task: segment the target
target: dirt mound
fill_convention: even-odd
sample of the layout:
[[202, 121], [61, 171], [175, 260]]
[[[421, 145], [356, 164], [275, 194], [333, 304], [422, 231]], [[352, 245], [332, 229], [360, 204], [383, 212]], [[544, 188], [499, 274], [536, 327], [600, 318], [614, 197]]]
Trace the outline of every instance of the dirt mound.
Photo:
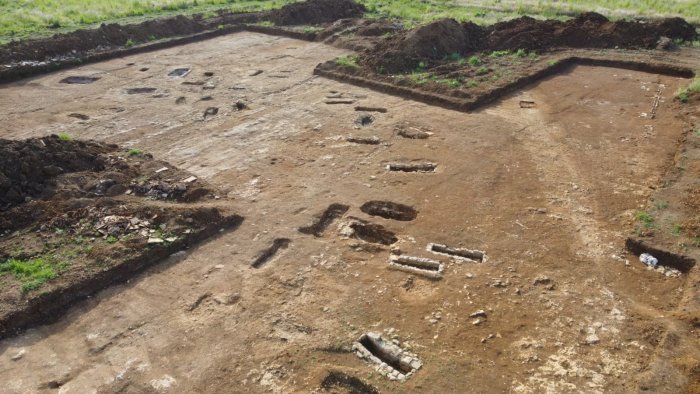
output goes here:
[[277, 25], [295, 25], [316, 24], [333, 22], [339, 19], [361, 17], [367, 9], [362, 5], [357, 3], [353, 0], [310, 0], [302, 3], [294, 3], [286, 5], [280, 9], [272, 12], [270, 20]]
[[487, 36], [484, 47], [495, 50], [514, 50], [519, 49], [540, 50], [558, 47], [571, 47], [610, 48], [614, 47], [633, 48], [655, 48], [661, 37], [667, 37], [673, 39], [692, 40], [698, 37], [694, 27], [681, 18], [666, 19], [656, 22], [638, 22], [622, 21], [612, 22], [600, 14], [592, 13], [586, 13], [566, 22], [551, 20], [540, 21], [529, 17], [523, 17], [509, 21], [496, 24], [487, 28]]
[[94, 142], [70, 141], [65, 141], [54, 135], [49, 137], [29, 139], [22, 141], [13, 141], [0, 139], [0, 212], [25, 201], [28, 197], [32, 198], [47, 195], [52, 187], [51, 180], [58, 175], [71, 172], [90, 170], [99, 171], [104, 168], [104, 161], [98, 156], [115, 148]]
[[442, 19], [407, 32], [399, 37], [378, 45], [373, 56], [368, 59], [368, 65], [376, 69], [391, 73], [412, 69], [423, 59], [439, 59], [450, 53], [464, 53], [468, 51], [478, 49], [481, 45], [483, 30], [475, 24], [467, 23], [463, 25], [452, 19]]
[[451, 19], [444, 19], [422, 26], [379, 44], [363, 60], [364, 64], [376, 70], [392, 73], [413, 70], [423, 61], [438, 60], [454, 53], [463, 55], [471, 52], [489, 50], [545, 50], [568, 47], [575, 48], [655, 48], [662, 37], [689, 41], [697, 38], [697, 33], [694, 27], [681, 18], [666, 19], [654, 22], [636, 22], [622, 21], [612, 22], [602, 15], [594, 13], [586, 13], [565, 22], [554, 20], [539, 20], [526, 16], [485, 27], [481, 27], [469, 22], [461, 24]]
[[191, 34], [199, 32], [206, 28], [200, 19], [177, 16], [170, 18], [151, 20], [137, 24], [128, 25], [112, 24], [103, 24], [97, 29], [83, 29], [68, 33], [55, 35], [50, 38], [26, 41], [14, 42], [6, 45], [0, 53], [0, 63], [8, 64], [19, 61], [40, 61], [77, 52], [85, 52], [101, 47], [113, 47], [126, 45], [129, 40], [136, 42], [146, 42], [157, 38]]

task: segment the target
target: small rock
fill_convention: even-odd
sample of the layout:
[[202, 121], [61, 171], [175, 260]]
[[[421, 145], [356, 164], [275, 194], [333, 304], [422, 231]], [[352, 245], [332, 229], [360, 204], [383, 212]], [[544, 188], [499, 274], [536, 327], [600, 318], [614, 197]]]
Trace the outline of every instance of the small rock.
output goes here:
[[657, 48], [655, 49], [663, 50], [667, 50], [674, 49], [675, 45], [673, 41], [669, 38], [664, 36], [662, 36], [657, 43]]
[[477, 325], [481, 324], [482, 323], [482, 319], [480, 318], [478, 318], [473, 321], [472, 320], [472, 324], [476, 326]]
[[231, 305], [237, 303], [240, 299], [241, 297], [239, 293], [233, 293], [231, 294], [218, 294], [212, 297], [212, 298], [216, 303], [226, 305]]
[[483, 310], [477, 310], [477, 311], [469, 315], [469, 317], [473, 318], [482, 317], [486, 318], [487, 316], [486, 312]]
[[163, 239], [159, 238], [152, 237], [148, 239], [147, 243], [150, 244], [161, 244], [165, 242]]
[[596, 344], [600, 341], [599, 337], [594, 333], [592, 333], [588, 335], [585, 340], [587, 344], [591, 345]]
[[534, 285], [543, 285], [550, 284], [553, 282], [552, 281], [549, 277], [545, 276], [539, 276], [535, 278], [533, 282]]
[[26, 352], [26, 350], [24, 349], [20, 349], [16, 354], [11, 357], [12, 362], [13, 361], [17, 361], [21, 359], [24, 355]]

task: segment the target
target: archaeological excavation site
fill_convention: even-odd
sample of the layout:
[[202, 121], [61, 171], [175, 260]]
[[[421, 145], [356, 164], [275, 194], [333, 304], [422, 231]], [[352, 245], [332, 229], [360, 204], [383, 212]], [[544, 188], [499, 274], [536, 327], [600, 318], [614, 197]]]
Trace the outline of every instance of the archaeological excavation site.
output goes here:
[[367, 7], [353, 0], [307, 0], [264, 11], [172, 16], [127, 24], [114, 23], [1, 45], [0, 59], [0, 393], [700, 393], [700, 175], [700, 47], [697, 27], [681, 18], [614, 19], [591, 11], [559, 19], [519, 17], [486, 25], [444, 17], [418, 26], [366, 15]]

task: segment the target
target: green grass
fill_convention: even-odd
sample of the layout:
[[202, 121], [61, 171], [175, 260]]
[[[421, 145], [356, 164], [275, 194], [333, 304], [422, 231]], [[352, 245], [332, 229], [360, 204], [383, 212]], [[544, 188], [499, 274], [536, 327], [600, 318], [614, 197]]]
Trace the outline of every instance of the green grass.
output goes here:
[[59, 132], [58, 137], [61, 141], [73, 141], [73, 137], [70, 135], [66, 133], [60, 133]]
[[142, 154], [143, 152], [142, 150], [134, 148], [130, 149], [128, 152], [129, 157], [130, 156], [138, 156]]
[[56, 277], [58, 273], [66, 267], [66, 263], [59, 263], [48, 257], [43, 256], [32, 259], [25, 260], [12, 258], [0, 264], [0, 275], [12, 274], [21, 284], [21, 291], [25, 293], [38, 288], [43, 284]]
[[336, 64], [343, 66], [350, 67], [354, 67], [354, 68], [358, 67], [359, 56], [352, 54], [354, 55], [343, 56], [336, 59]]
[[[16, 39], [48, 35], [88, 27], [95, 27], [104, 21], [124, 23], [136, 22], [149, 18], [179, 14], [191, 15], [198, 12], [210, 17], [222, 9], [237, 12], [263, 11], [278, 8], [296, 0], [0, 0], [0, 43]], [[508, 0], [357, 0], [367, 7], [369, 18], [387, 17], [400, 19], [409, 27], [430, 22], [442, 18], [453, 18], [459, 21], [470, 21], [483, 25], [527, 15], [535, 17], [566, 19], [574, 13], [593, 10], [614, 18], [627, 17], [635, 15], [658, 17], [663, 16], [681, 16], [692, 22], [700, 22], [700, 2], [687, 0], [540, 0], [536, 1]]]
[[669, 206], [668, 202], [664, 201], [656, 201], [654, 204], [655, 208], [658, 210], [662, 210], [668, 208]]
[[[689, 100], [691, 94], [700, 94], [700, 77], [696, 76], [689, 84], [687, 87], [679, 89], [674, 96], [681, 102], [686, 104]], [[700, 71], [697, 73], [700, 74]]]
[[652, 215], [645, 211], [639, 211], [634, 214], [634, 219], [639, 222], [646, 228], [653, 228], [654, 226], [654, 221], [655, 221]]
[[124, 23], [137, 22], [147, 18], [183, 14], [189, 15], [200, 12], [206, 16], [213, 16], [217, 10], [224, 9], [234, 12], [251, 12], [275, 9], [294, 1], [292, 0], [0, 0], [0, 43], [16, 39], [50, 35], [57, 32], [63, 32], [88, 27], [95, 27], [104, 21]]

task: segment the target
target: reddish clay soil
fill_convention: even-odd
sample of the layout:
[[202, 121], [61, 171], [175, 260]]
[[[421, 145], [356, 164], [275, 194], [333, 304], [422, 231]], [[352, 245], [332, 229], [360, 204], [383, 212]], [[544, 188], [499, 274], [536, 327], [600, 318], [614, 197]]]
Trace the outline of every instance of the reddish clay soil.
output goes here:
[[[175, 256], [66, 310], [57, 321], [1, 341], [0, 374], [10, 393], [59, 389], [65, 392], [222, 392], [234, 388], [250, 392], [461, 392], [468, 386], [490, 392], [595, 391], [694, 392], [699, 360], [697, 329], [697, 251], [691, 233], [673, 234], [674, 226], [694, 214], [685, 198], [700, 173], [695, 165], [699, 147], [695, 105], [673, 101], [673, 94], [688, 79], [616, 68], [572, 64], [473, 113], [453, 111], [312, 75], [315, 65], [350, 52], [322, 44], [244, 32], [190, 45], [93, 64], [4, 86], [0, 101], [5, 138], [16, 141], [69, 131], [75, 138], [144, 149], [187, 172], [157, 173], [173, 184], [192, 174], [212, 192], [192, 203], [163, 201], [133, 195], [95, 196], [76, 180], [69, 189], [80, 198], [98, 199], [74, 210], [88, 218], [84, 223], [41, 221], [94, 244], [92, 253], [131, 253], [131, 237], [102, 238], [103, 222], [126, 223], [121, 217], [135, 217], [163, 235], [156, 214], [169, 218], [165, 226], [180, 235], [191, 225], [169, 210], [218, 208], [246, 216], [238, 229]], [[420, 367], [403, 383], [352, 352], [363, 334], [376, 332], [418, 358]], [[573, 52], [566, 53], [651, 63], [661, 57], [688, 68], [699, 59], [684, 52]], [[134, 185], [148, 185], [161, 164], [121, 149], [105, 154], [120, 157], [140, 175]], [[629, 239], [654, 247], [662, 266], [653, 270], [638, 261], [639, 249], [624, 247]], [[389, 265], [398, 253], [407, 262], [438, 261], [439, 275]], [[471, 260], [426, 250], [430, 243], [486, 252], [487, 258], [470, 251]], [[57, 244], [58, 235], [40, 227], [15, 235]], [[640, 210], [654, 217], [653, 229], [636, 219]], [[81, 170], [55, 176], [102, 178]], [[681, 271], [672, 265], [683, 257], [691, 264]], [[40, 195], [12, 210], [43, 201]], [[120, 184], [139, 191], [126, 176]], [[115, 170], [107, 157], [102, 172]], [[491, 68], [503, 67], [500, 60], [488, 60]], [[69, 78], [90, 84], [61, 83]]]
[[[651, 23], [610, 22], [593, 13], [566, 22], [536, 21], [524, 18], [484, 28], [445, 20], [407, 32], [389, 22], [346, 19], [327, 24], [312, 42], [247, 32], [83, 66], [4, 85], [0, 99], [4, 159], [0, 180], [0, 262], [46, 257], [58, 276], [34, 288], [8, 270], [0, 274], [0, 377], [10, 392], [211, 392], [292, 393], [465, 392], [631, 392], [692, 393], [700, 391], [700, 313], [698, 251], [700, 148], [698, 96], [684, 104], [672, 98], [700, 66], [698, 50], [591, 50], [616, 41], [625, 48], [654, 47], [661, 36], [690, 38], [685, 22], [676, 19]], [[333, 20], [332, 2], [312, 2], [289, 6], [279, 20]], [[339, 65], [332, 59], [353, 54], [346, 48], [362, 48], [357, 67]], [[651, 268], [638, 260], [642, 252], [657, 256], [660, 266]], [[492, 53], [497, 49], [526, 49], [524, 53]], [[51, 135], [68, 132], [76, 142]], [[223, 227], [237, 230], [211, 237]], [[185, 251], [207, 237], [211, 241]]]

